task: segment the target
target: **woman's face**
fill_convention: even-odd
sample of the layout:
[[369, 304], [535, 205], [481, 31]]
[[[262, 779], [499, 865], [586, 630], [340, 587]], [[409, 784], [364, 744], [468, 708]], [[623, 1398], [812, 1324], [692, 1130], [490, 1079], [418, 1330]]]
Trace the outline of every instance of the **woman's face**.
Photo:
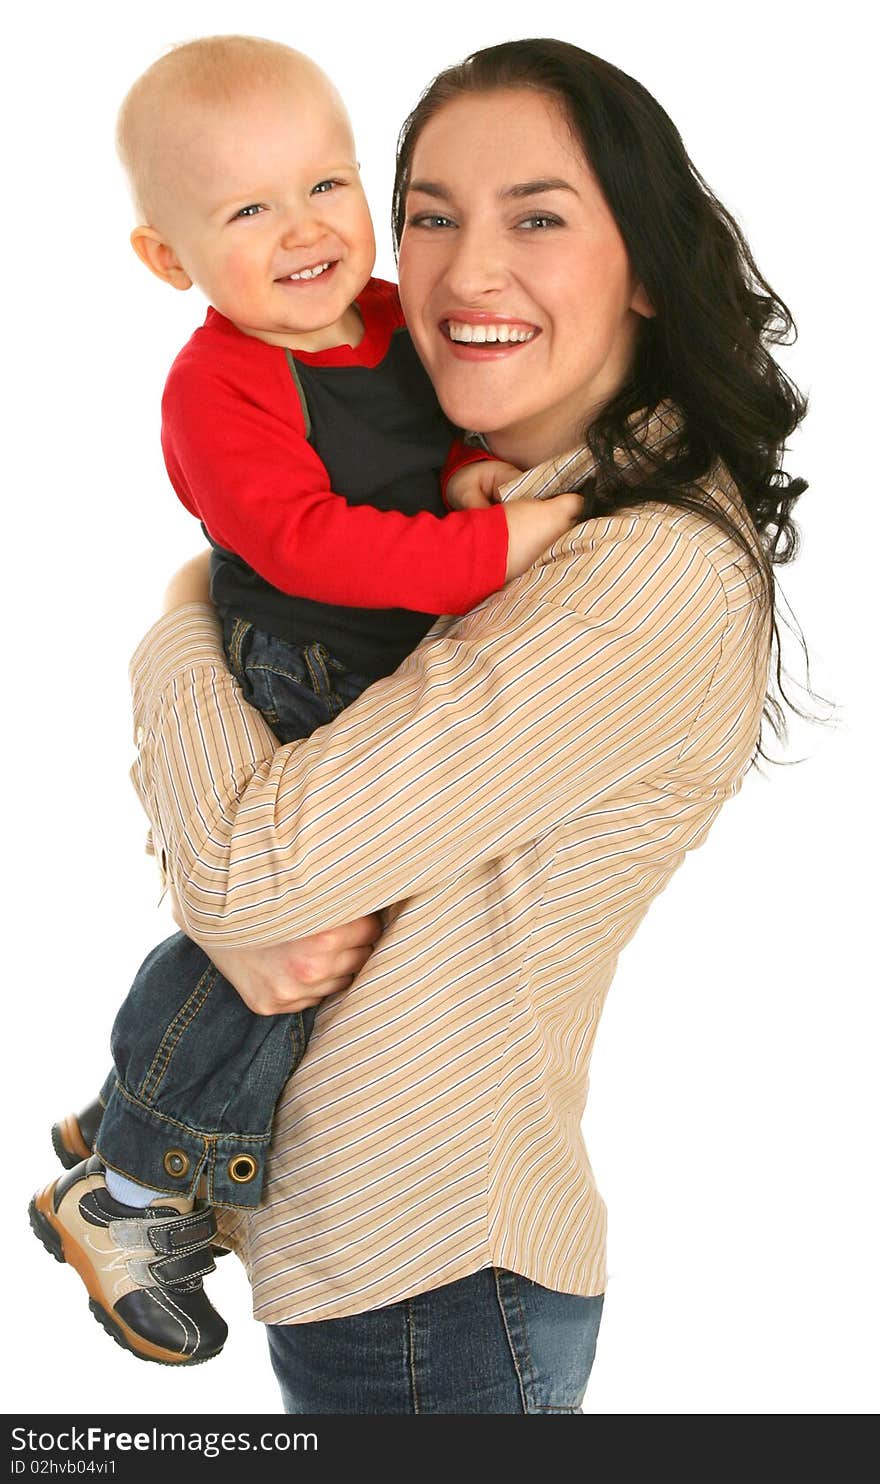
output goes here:
[[415, 146], [399, 262], [401, 300], [412, 336], [446, 414], [457, 425], [483, 432], [496, 454], [524, 467], [581, 443], [585, 424], [623, 383], [631, 364], [639, 320], [653, 311], [632, 273], [622, 237], [559, 102], [531, 89], [508, 89], [458, 98], [442, 107], [426, 125]]

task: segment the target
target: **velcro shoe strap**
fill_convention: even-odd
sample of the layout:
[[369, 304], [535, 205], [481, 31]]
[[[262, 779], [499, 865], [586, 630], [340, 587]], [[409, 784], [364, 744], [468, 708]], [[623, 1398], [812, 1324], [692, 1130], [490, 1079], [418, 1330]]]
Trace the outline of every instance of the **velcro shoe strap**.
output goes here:
[[148, 1269], [156, 1282], [162, 1285], [176, 1285], [201, 1278], [205, 1274], [214, 1270], [215, 1265], [209, 1246], [202, 1245], [181, 1255], [165, 1257], [148, 1264]]
[[196, 1248], [205, 1246], [218, 1231], [213, 1210], [203, 1209], [182, 1216], [154, 1219], [147, 1224], [148, 1243], [156, 1253], [172, 1256]]

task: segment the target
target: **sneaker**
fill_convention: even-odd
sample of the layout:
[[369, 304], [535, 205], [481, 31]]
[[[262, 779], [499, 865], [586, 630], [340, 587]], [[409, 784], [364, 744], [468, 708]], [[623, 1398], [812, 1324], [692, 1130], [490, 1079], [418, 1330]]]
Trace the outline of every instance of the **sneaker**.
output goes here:
[[[79, 1112], [70, 1114], [52, 1125], [51, 1140], [56, 1155], [63, 1166], [69, 1170], [91, 1156], [105, 1106], [99, 1100], [95, 1100]], [[228, 1256], [231, 1249], [214, 1242], [211, 1247], [212, 1256], [216, 1259]]]
[[52, 1144], [58, 1158], [66, 1169], [71, 1169], [92, 1154], [94, 1142], [104, 1109], [100, 1101], [96, 1100], [78, 1113], [69, 1115], [52, 1126], [51, 1134]]
[[105, 1182], [105, 1167], [97, 1155], [92, 1155], [35, 1195], [29, 1206], [30, 1225], [46, 1249], [58, 1260], [74, 1267], [88, 1290], [90, 1311], [117, 1343], [140, 1358], [164, 1364], [193, 1365], [212, 1358], [222, 1351], [228, 1328], [203, 1291], [202, 1277], [214, 1268], [209, 1242], [217, 1229], [212, 1208], [171, 1196], [145, 1209], [123, 1205], [110, 1195]]

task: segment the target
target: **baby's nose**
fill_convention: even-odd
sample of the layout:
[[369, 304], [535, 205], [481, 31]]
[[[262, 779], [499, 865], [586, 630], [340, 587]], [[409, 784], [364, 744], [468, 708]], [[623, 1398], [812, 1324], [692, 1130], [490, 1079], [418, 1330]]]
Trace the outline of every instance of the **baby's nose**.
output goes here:
[[310, 244], [318, 240], [324, 229], [317, 215], [307, 210], [297, 213], [296, 218], [290, 218], [284, 225], [282, 232], [282, 245], [286, 248]]

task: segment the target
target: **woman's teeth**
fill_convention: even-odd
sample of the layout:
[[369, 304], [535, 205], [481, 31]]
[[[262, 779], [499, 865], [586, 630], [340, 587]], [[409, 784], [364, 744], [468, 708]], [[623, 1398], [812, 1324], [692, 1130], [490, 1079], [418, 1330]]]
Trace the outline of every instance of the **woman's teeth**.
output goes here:
[[516, 327], [508, 324], [469, 324], [449, 321], [447, 325], [447, 332], [451, 341], [467, 343], [524, 343], [534, 338], [537, 330]]
[[297, 273], [289, 274], [289, 279], [294, 281], [308, 279], [312, 279], [322, 274], [331, 267], [331, 262], [326, 262], [305, 269]]

